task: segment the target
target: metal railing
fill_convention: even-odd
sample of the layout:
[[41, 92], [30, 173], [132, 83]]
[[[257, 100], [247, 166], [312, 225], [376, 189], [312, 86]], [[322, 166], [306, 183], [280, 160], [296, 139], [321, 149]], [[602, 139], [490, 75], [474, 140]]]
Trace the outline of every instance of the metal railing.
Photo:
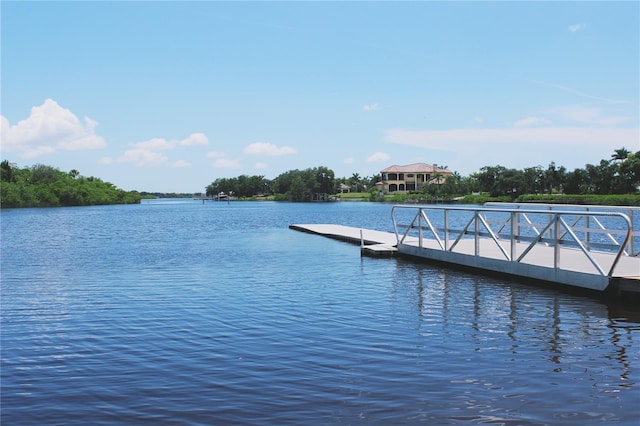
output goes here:
[[[628, 251], [624, 254], [637, 257], [640, 256], [640, 207], [628, 206], [613, 206], [591, 205], [565, 204], [531, 203], [519, 203], [515, 202], [511, 203], [491, 202], [487, 202], [483, 206], [501, 208], [511, 208], [531, 210], [545, 210], [550, 211], [557, 210], [564, 211], [569, 210], [573, 211], [596, 212], [602, 212], [602, 211], [623, 213], [629, 217], [632, 229], [632, 236], [629, 242]], [[600, 221], [597, 217], [593, 217], [593, 221], [601, 230], [605, 230], [605, 226]], [[586, 216], [585, 221], [586, 228], [590, 227], [591, 218]], [[610, 234], [608, 237], [611, 241], [616, 241]], [[587, 233], [587, 240], [589, 239], [590, 233]]]
[[[576, 249], [582, 252], [601, 275], [611, 277], [620, 257], [634, 254], [630, 247], [633, 234], [633, 226], [631, 220], [626, 214], [618, 212], [595, 211], [544, 210], [528, 209], [437, 206], [407, 206], [399, 205], [393, 207], [391, 215], [398, 244], [417, 244], [421, 248], [425, 248], [427, 239], [431, 241], [429, 248], [435, 247], [440, 250], [452, 252], [464, 240], [474, 239], [474, 256], [481, 256], [481, 241], [493, 242], [505, 260], [512, 262], [522, 262], [535, 246], [542, 245], [553, 247], [553, 268], [560, 268], [560, 250], [562, 246]], [[604, 252], [615, 256], [607, 272], [592, 254], [596, 252]]]

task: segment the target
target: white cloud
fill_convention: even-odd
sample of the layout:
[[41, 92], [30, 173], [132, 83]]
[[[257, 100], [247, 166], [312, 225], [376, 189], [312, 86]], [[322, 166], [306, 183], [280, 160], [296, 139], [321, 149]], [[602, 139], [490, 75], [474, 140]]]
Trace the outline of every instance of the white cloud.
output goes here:
[[207, 159], [208, 158], [218, 158], [225, 157], [226, 155], [225, 153], [217, 151], [211, 151], [206, 154]]
[[23, 157], [31, 158], [52, 153], [57, 150], [77, 151], [82, 150], [99, 149], [106, 146], [105, 140], [96, 134], [97, 121], [87, 117], [81, 122], [76, 115], [69, 110], [60, 106], [53, 99], [46, 99], [43, 104], [32, 108], [29, 117], [12, 126], [3, 115], [1, 119], [1, 130], [2, 150], [13, 152], [20, 152]]
[[225, 158], [219, 158], [213, 163], [214, 167], [223, 168], [239, 168], [240, 164], [238, 160], [233, 160]]
[[190, 135], [186, 138], [181, 140], [174, 139], [172, 140], [168, 140], [164, 138], [153, 138], [146, 141], [132, 143], [131, 145], [140, 148], [155, 150], [167, 150], [175, 148], [177, 146], [201, 146], [208, 145], [208, 139], [206, 135], [202, 133], [195, 133]]
[[473, 120], [477, 123], [482, 123], [484, 122], [484, 118], [480, 116], [475, 116]]
[[367, 162], [386, 162], [390, 160], [390, 156], [388, 154], [381, 152], [377, 152], [368, 157]]
[[582, 30], [586, 28], [586, 24], [584, 23], [580, 23], [576, 24], [573, 24], [568, 27], [569, 31], [572, 32], [576, 32]]
[[[168, 164], [168, 159], [165, 155], [143, 148], [137, 148], [128, 150], [121, 156], [115, 160], [115, 162], [122, 163], [131, 163], [138, 167], [153, 166], [160, 166]], [[108, 162], [103, 162], [103, 164], [108, 164]]]
[[351, 164], [355, 163], [356, 160], [355, 157], [347, 157], [349, 158], [345, 158], [343, 161], [344, 164]]
[[191, 165], [191, 163], [185, 160], [177, 160], [173, 165], [173, 167], [178, 168], [183, 168], [190, 167]]
[[[163, 138], [153, 138], [145, 141], [130, 143], [133, 148], [125, 151], [119, 158], [102, 157], [98, 162], [102, 164], [108, 165], [116, 163], [130, 163], [139, 167], [152, 166], [167, 166], [177, 168], [191, 167], [191, 163], [185, 160], [178, 160], [172, 163], [167, 156], [160, 153], [159, 151], [165, 151], [173, 149], [179, 146], [189, 146], [204, 145], [208, 144], [208, 140], [205, 134], [199, 133], [195, 133], [184, 139], [180, 140], [175, 139], [171, 140]], [[208, 153], [206, 157], [211, 157]]]
[[379, 109], [379, 107], [378, 103], [373, 103], [371, 104], [366, 104], [363, 106], [363, 110], [366, 111], [374, 111]]
[[516, 127], [526, 127], [538, 125], [547, 125], [552, 123], [548, 120], [544, 118], [540, 117], [528, 117], [523, 119], [522, 119], [515, 122], [514, 125]]
[[243, 152], [247, 154], [253, 155], [274, 156], [279, 156], [286, 155], [295, 154], [299, 151], [297, 149], [287, 146], [283, 146], [279, 147], [273, 144], [265, 142], [256, 142], [251, 144], [244, 148]]
[[268, 168], [268, 164], [261, 162], [259, 162], [254, 165], [255, 170], [256, 169], [260, 169], [258, 170], [266, 169]]
[[22, 157], [30, 159], [53, 153], [55, 151], [54, 147], [41, 145], [34, 148], [29, 148], [23, 151], [22, 152]]
[[186, 146], [204, 146], [209, 144], [209, 141], [207, 137], [204, 133], [194, 133], [185, 139], [178, 141], [179, 145]]
[[151, 150], [168, 150], [174, 148], [175, 145], [176, 144], [163, 138], [152, 138], [152, 139], [145, 141], [132, 143], [131, 145], [139, 148]]

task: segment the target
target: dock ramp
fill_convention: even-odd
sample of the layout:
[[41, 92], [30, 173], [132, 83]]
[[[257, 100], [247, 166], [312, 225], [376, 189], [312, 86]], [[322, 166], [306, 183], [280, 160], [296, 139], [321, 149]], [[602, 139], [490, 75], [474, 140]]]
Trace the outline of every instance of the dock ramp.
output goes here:
[[640, 292], [640, 258], [637, 249], [638, 231], [634, 232], [631, 220], [626, 213], [608, 211], [568, 210], [552, 210], [545, 208], [457, 207], [451, 206], [399, 206], [392, 207], [392, 217], [399, 254], [458, 265], [466, 267], [601, 291], [624, 282], [625, 291]]

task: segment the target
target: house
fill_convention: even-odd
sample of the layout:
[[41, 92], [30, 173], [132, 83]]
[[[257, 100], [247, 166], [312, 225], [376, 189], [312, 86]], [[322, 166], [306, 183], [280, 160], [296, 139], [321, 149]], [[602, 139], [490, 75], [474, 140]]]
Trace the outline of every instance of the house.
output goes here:
[[381, 181], [376, 183], [378, 190], [390, 193], [416, 191], [420, 190], [424, 184], [443, 184], [447, 177], [453, 174], [449, 169], [439, 167], [435, 164], [430, 165], [423, 163], [416, 163], [403, 166], [394, 165], [386, 168], [380, 172], [381, 176]]
[[350, 186], [343, 183], [342, 182], [339, 186], [339, 192], [342, 193], [350, 193], [351, 186], [350, 188]]

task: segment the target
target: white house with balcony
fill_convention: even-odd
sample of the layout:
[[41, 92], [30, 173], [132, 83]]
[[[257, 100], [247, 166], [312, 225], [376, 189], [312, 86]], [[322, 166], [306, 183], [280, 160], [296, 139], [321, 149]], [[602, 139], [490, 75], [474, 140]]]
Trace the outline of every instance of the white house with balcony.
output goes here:
[[380, 172], [381, 177], [381, 181], [377, 182], [376, 186], [379, 190], [390, 193], [417, 191], [421, 190], [423, 185], [428, 184], [443, 184], [447, 177], [453, 174], [449, 169], [439, 167], [435, 164], [415, 163], [402, 166], [394, 165], [386, 168]]

